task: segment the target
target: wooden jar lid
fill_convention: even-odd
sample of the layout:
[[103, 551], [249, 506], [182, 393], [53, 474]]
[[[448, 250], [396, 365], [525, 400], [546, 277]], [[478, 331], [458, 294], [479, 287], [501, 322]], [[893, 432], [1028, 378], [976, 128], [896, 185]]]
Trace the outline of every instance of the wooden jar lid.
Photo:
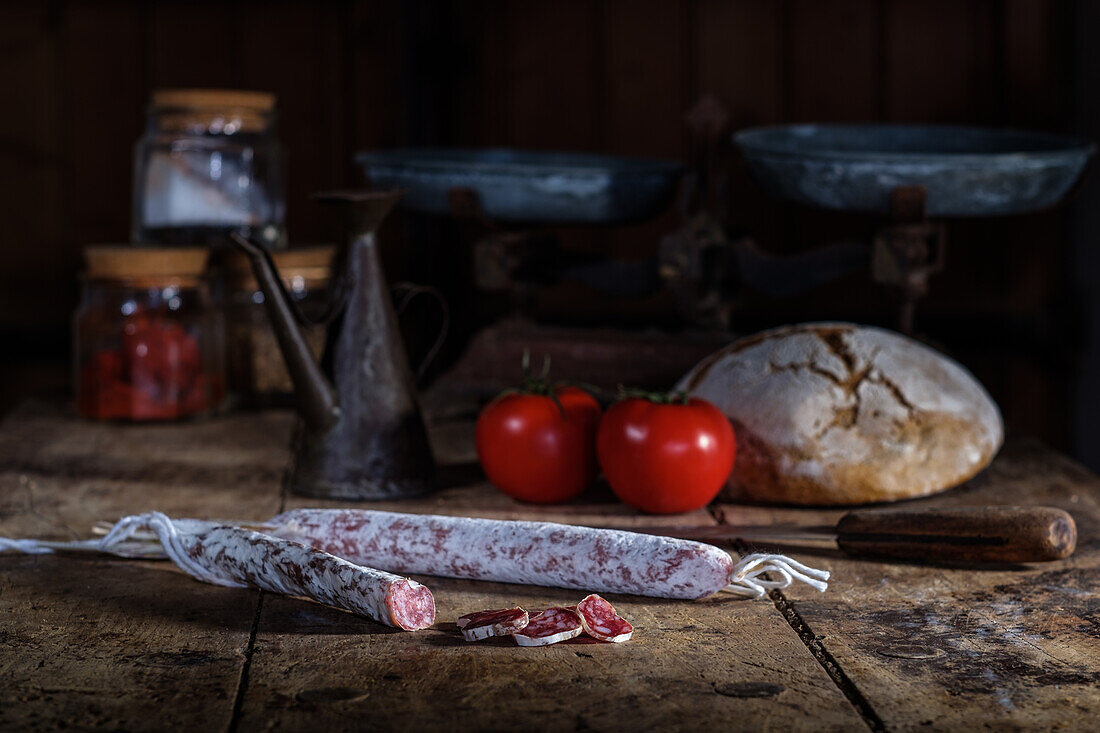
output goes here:
[[274, 94], [256, 91], [221, 89], [169, 89], [154, 91], [151, 107], [162, 129], [172, 131], [212, 132], [218, 134], [232, 134], [240, 132], [261, 132], [269, 126], [276, 99]]
[[84, 253], [87, 266], [86, 275], [92, 279], [161, 281], [184, 280], [196, 280], [205, 272], [210, 253], [207, 248], [193, 247], [168, 248], [162, 247], [140, 247], [129, 245], [93, 245], [85, 248]]
[[247, 90], [217, 89], [161, 89], [153, 92], [152, 101], [153, 106], [158, 107], [185, 108], [189, 107], [202, 108], [222, 108], [228, 110], [252, 110], [262, 112], [268, 112], [275, 108], [276, 97], [273, 93]]
[[[336, 245], [314, 245], [285, 250], [272, 253], [272, 259], [283, 281], [288, 282], [296, 278], [301, 278], [311, 285], [323, 285], [331, 278], [333, 270], [333, 262], [337, 249]], [[234, 252], [225, 260], [225, 267], [235, 285], [243, 289], [254, 289], [258, 287], [253, 275], [249, 259], [240, 252]]]

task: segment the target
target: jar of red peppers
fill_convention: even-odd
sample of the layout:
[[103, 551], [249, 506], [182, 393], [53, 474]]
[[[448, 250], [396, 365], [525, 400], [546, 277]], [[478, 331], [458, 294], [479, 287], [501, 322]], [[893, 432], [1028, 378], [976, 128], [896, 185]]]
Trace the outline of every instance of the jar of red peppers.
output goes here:
[[76, 410], [84, 417], [103, 420], [152, 421], [174, 420], [214, 412], [224, 401], [224, 335], [220, 316], [211, 300], [208, 282], [204, 278], [209, 251], [204, 248], [146, 248], [98, 246], [85, 249], [87, 270], [82, 279], [81, 301], [74, 318], [74, 355]]

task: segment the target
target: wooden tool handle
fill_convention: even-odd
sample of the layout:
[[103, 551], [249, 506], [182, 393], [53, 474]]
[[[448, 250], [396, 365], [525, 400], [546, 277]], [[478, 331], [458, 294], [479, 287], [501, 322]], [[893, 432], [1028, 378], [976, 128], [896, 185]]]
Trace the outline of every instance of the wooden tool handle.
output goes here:
[[854, 511], [844, 515], [837, 525], [837, 543], [848, 554], [918, 560], [1007, 563], [1051, 561], [1068, 557], [1075, 550], [1077, 533], [1074, 521], [1068, 513], [1058, 508], [1006, 506], [920, 509], [897, 509]]

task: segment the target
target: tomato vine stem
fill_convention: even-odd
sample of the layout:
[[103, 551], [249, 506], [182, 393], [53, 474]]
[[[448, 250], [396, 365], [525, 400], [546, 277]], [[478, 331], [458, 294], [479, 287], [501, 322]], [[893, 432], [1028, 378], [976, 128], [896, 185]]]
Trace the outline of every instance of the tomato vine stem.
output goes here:
[[661, 405], [689, 405], [689, 395], [686, 391], [674, 390], [665, 392], [645, 390], [637, 388], [630, 388], [620, 384], [618, 388], [618, 400], [634, 398], [643, 399]]

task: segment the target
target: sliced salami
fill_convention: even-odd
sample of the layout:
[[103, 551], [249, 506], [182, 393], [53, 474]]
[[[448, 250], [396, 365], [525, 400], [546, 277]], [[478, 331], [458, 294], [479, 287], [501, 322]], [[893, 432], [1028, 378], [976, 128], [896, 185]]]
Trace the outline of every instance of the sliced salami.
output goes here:
[[527, 611], [518, 607], [509, 609], [489, 610], [467, 614], [457, 619], [456, 623], [461, 630], [464, 638], [468, 641], [476, 641], [486, 639], [491, 637], [511, 635], [525, 628], [529, 622], [529, 616]]
[[566, 608], [558, 607], [552, 607], [532, 617], [526, 627], [521, 631], [515, 633], [514, 637], [517, 643], [522, 646], [541, 646], [553, 644], [579, 636], [584, 631], [580, 618], [577, 613]]
[[632, 625], [620, 616], [609, 602], [595, 594], [591, 594], [581, 601], [576, 607], [576, 612], [580, 619], [584, 632], [592, 637], [606, 642], [619, 643], [627, 641], [632, 637], [633, 629]]

